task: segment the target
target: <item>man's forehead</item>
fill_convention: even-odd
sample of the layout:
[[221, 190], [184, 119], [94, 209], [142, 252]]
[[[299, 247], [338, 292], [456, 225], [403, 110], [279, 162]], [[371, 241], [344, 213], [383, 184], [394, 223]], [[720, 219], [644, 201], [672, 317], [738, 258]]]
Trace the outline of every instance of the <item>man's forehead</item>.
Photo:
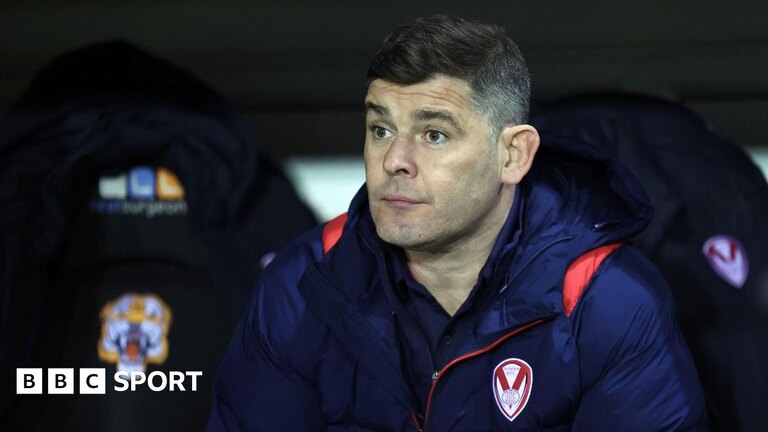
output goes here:
[[390, 82], [380, 79], [376, 79], [370, 83], [365, 101], [367, 109], [383, 115], [389, 114], [394, 109], [405, 109], [409, 111], [429, 109], [456, 111], [473, 110], [470, 87], [462, 80], [454, 78], [440, 76], [431, 80], [409, 85], [403, 85]]

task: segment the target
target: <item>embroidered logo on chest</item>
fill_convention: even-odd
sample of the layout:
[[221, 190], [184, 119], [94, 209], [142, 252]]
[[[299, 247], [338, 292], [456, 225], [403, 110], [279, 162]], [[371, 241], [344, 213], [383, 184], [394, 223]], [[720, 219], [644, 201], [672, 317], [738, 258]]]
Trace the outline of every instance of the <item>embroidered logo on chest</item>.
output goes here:
[[736, 288], [742, 288], [748, 276], [748, 261], [746, 252], [739, 241], [731, 236], [723, 235], [719, 235], [710, 238], [704, 243], [703, 252], [714, 271], [728, 283]]
[[500, 410], [511, 423], [524, 409], [529, 399], [531, 392], [533, 380], [533, 375], [531, 367], [523, 360], [515, 358], [511, 358], [503, 361], [496, 366], [493, 372], [492, 381], [492, 385], [496, 403]]

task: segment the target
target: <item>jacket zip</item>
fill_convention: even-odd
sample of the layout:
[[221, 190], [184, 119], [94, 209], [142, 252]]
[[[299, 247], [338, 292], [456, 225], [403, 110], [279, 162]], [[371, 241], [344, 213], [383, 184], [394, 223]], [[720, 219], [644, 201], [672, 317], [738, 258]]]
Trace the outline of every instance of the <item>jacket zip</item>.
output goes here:
[[440, 370], [435, 373], [433, 381], [428, 397], [423, 428], [419, 424], [414, 414], [412, 414], [413, 419], [417, 426], [420, 432], [426, 431], [428, 423], [433, 394], [436, 387], [440, 379], [445, 373], [450, 368], [462, 361], [478, 356], [494, 348], [506, 340], [544, 322], [551, 320], [553, 318], [549, 317], [534, 321], [517, 328], [501, 337], [492, 343], [483, 348], [463, 355], [453, 360]]

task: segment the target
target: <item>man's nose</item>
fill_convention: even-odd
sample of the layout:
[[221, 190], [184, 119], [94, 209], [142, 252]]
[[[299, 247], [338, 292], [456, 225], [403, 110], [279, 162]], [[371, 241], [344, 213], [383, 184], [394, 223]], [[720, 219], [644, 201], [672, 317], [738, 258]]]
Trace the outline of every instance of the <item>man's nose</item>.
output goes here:
[[411, 177], [416, 176], [416, 165], [414, 159], [414, 149], [413, 143], [408, 140], [401, 137], [396, 137], [391, 143], [384, 158], [383, 167], [386, 173], [391, 176], [401, 175]]

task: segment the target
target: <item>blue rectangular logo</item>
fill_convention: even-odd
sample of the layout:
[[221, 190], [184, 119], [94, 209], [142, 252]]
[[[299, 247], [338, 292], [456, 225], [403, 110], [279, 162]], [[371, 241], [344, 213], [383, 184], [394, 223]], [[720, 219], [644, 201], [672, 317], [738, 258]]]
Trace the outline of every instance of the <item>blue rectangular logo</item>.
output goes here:
[[129, 172], [128, 191], [128, 198], [134, 200], [153, 200], [155, 197], [155, 170], [148, 167], [135, 167]]

